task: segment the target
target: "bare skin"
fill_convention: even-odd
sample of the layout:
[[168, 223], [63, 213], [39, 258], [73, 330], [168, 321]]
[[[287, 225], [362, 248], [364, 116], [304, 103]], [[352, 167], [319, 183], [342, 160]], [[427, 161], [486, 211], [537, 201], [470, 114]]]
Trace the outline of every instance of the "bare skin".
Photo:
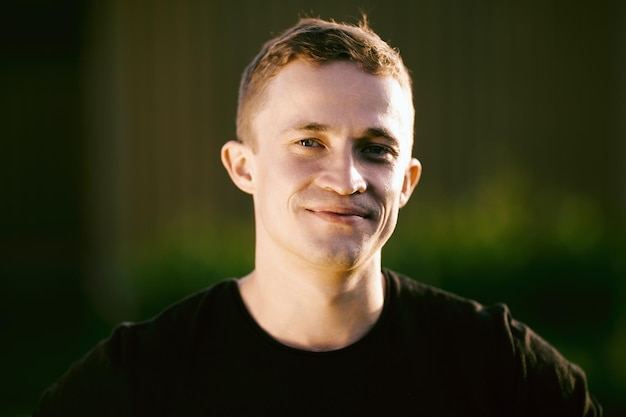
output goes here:
[[234, 141], [226, 143], [222, 150], [222, 160], [232, 179], [239, 188], [253, 196], [256, 226], [255, 270], [239, 281], [239, 288], [245, 304], [258, 324], [279, 342], [292, 347], [314, 351], [336, 350], [352, 344], [369, 331], [379, 318], [384, 301], [384, 283], [381, 272], [381, 249], [395, 228], [399, 209], [406, 204], [419, 179], [421, 168], [419, 162], [411, 157], [413, 113], [410, 97], [393, 78], [368, 75], [352, 63], [338, 62], [317, 66], [301, 61], [296, 61], [286, 66], [271, 82], [267, 91], [267, 104], [256, 114], [252, 124], [256, 143], [255, 150], [247, 144]]
[[[362, 338], [375, 324], [381, 312], [384, 299], [384, 283], [379, 273], [378, 279], [359, 277], [340, 279], [341, 285], [331, 284], [325, 286], [317, 285], [295, 285], [293, 278], [286, 281], [257, 279], [260, 271], [256, 270], [239, 281], [240, 291], [248, 309], [259, 325], [280, 342], [288, 346], [310, 351], [326, 351], [338, 349], [350, 345]], [[309, 282], [300, 275], [297, 281], [305, 284]]]

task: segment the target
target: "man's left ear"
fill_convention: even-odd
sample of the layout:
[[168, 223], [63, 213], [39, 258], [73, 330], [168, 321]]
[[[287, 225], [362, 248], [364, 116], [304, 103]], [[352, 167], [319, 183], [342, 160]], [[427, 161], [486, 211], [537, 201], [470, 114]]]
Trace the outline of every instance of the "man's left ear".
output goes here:
[[400, 208], [405, 206], [409, 200], [409, 199], [418, 183], [421, 175], [422, 168], [420, 162], [415, 158], [411, 158], [405, 172], [399, 204]]

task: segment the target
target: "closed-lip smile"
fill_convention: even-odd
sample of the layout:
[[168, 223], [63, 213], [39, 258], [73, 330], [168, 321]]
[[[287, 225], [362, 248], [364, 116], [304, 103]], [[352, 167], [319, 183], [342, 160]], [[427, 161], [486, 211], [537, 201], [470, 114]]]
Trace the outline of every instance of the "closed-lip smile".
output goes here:
[[363, 208], [358, 206], [326, 206], [324, 207], [307, 208], [307, 211], [322, 215], [331, 216], [343, 217], [347, 218], [352, 217], [369, 218], [370, 214], [369, 210]]

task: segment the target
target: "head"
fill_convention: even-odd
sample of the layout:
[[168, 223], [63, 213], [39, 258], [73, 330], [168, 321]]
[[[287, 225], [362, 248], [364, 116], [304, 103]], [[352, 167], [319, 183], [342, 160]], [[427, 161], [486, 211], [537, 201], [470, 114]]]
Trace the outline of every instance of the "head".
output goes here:
[[305, 18], [279, 36], [267, 42], [244, 71], [240, 82], [236, 123], [238, 140], [255, 149], [256, 145], [255, 133], [251, 127], [253, 119], [266, 100], [266, 89], [270, 82], [285, 66], [297, 59], [320, 65], [337, 61], [346, 61], [355, 63], [365, 73], [378, 76], [390, 76], [396, 79], [408, 95], [412, 98], [412, 88], [410, 75], [402, 60], [399, 52], [386, 43], [368, 25], [365, 15], [362, 22], [357, 25], [327, 21], [315, 18]]
[[399, 209], [406, 204], [420, 177], [421, 165], [412, 155], [414, 112], [409, 74], [398, 54], [365, 25], [353, 26], [305, 18], [293, 28], [267, 44], [244, 73], [240, 90], [237, 125], [239, 140], [227, 142], [222, 149], [222, 160], [234, 183], [243, 191], [253, 196], [256, 230], [256, 262], [277, 265], [292, 263], [342, 271], [366, 266], [373, 267], [380, 261], [380, 251], [395, 227]]

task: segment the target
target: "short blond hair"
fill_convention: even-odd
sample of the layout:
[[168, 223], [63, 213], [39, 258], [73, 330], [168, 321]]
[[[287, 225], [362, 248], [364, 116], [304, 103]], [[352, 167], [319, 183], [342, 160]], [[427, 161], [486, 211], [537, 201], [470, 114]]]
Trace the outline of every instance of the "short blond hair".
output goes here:
[[323, 20], [318, 18], [303, 18], [295, 25], [280, 35], [266, 42], [259, 52], [243, 72], [239, 89], [236, 125], [238, 140], [250, 144], [254, 149], [255, 143], [251, 127], [252, 119], [263, 101], [264, 93], [271, 80], [288, 64], [298, 58], [312, 63], [321, 64], [337, 61], [345, 61], [354, 62], [366, 73], [379, 76], [393, 76], [412, 98], [412, 84], [410, 76], [397, 49], [393, 48], [369, 27], [366, 16], [362, 20], [356, 25]]

